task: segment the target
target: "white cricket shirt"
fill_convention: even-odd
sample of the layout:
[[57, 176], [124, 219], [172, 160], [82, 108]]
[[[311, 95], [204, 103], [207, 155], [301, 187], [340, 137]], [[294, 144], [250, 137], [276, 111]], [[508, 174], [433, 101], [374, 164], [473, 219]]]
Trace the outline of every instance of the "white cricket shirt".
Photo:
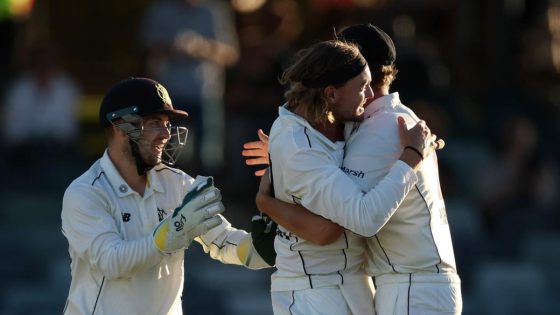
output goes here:
[[[373, 237], [368, 239], [368, 273], [373, 276], [391, 273], [403, 273], [426, 272], [441, 273], [445, 272], [456, 273], [456, 267], [445, 206], [440, 187], [436, 153], [424, 159], [416, 173], [419, 179], [415, 186], [408, 194], [398, 209], [379, 232]], [[343, 167], [352, 179], [364, 190], [368, 190], [381, 183], [384, 176], [389, 173], [402, 152], [398, 130], [397, 117], [402, 115], [410, 129], [419, 119], [411, 110], [400, 102], [398, 93], [393, 93], [375, 100], [365, 108], [365, 120], [348, 136], [352, 126], [346, 125], [347, 144]]]
[[[330, 219], [344, 227], [359, 234], [370, 236], [375, 234], [391, 215], [407, 193], [414, 185], [417, 179], [413, 170], [404, 163], [396, 163], [389, 175], [373, 190], [365, 193], [340, 169], [344, 152], [344, 142], [333, 142], [312, 127], [300, 116], [291, 112], [284, 107], [279, 107], [279, 115], [271, 129], [269, 141], [275, 197], [287, 202], [300, 204], [311, 211]], [[275, 241], [275, 248], [277, 253], [276, 266], [278, 270], [272, 275], [272, 291], [295, 290], [335, 285], [357, 281], [362, 275], [363, 253], [364, 249], [363, 238], [348, 231], [332, 244], [320, 246], [297, 237], [279, 225], [279, 233]]]
[[[64, 314], [128, 314], [182, 314], [181, 297], [183, 289], [183, 250], [167, 255], [160, 253], [153, 244], [152, 235], [154, 228], [181, 203], [183, 197], [190, 188], [194, 179], [180, 170], [160, 164], [148, 172], [148, 183], [143, 196], [132, 190], [120, 175], [106, 152], [102, 158], [95, 162], [88, 171], [72, 182], [64, 194], [62, 213], [62, 231], [69, 244], [72, 280]], [[223, 217], [223, 223], [206, 234], [196, 239], [212, 257], [226, 263], [241, 264], [236, 253], [236, 245], [248, 233], [234, 229]]]

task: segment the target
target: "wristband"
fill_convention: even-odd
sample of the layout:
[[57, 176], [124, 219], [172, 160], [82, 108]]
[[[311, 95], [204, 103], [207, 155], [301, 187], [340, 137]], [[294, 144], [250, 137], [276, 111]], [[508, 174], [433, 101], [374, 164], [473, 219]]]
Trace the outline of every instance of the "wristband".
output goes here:
[[423, 160], [423, 156], [421, 152], [417, 149], [411, 146], [407, 146], [403, 149], [410, 149], [417, 153], [420, 157], [422, 161]]

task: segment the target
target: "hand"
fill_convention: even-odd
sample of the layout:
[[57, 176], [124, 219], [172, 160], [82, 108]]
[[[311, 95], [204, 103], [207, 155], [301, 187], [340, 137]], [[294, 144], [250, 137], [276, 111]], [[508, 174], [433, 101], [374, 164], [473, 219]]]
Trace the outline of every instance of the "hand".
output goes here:
[[[250, 157], [252, 158], [246, 159], [246, 165], [269, 165], [268, 143], [269, 143], [268, 135], [267, 135], [259, 128], [258, 135], [259, 141], [248, 142], [243, 145], [244, 150], [242, 152], [242, 156]], [[265, 172], [267, 168], [258, 170], [253, 173], [257, 176], [262, 176]]]
[[424, 120], [420, 120], [416, 125], [409, 129], [407, 127], [403, 117], [398, 117], [399, 131], [401, 143], [404, 148], [409, 147], [419, 155], [423, 159], [431, 154], [433, 151], [441, 149], [446, 145], [443, 139], [437, 139], [436, 135], [431, 133]]
[[195, 237], [202, 235], [211, 229], [221, 224], [222, 220], [217, 214], [222, 213], [225, 209], [221, 201], [221, 195], [219, 190], [213, 186], [213, 178], [198, 176], [193, 184], [193, 188], [186, 194], [181, 205], [179, 206], [154, 229], [153, 236], [154, 244], [162, 253], [171, 253], [181, 249], [187, 248]]

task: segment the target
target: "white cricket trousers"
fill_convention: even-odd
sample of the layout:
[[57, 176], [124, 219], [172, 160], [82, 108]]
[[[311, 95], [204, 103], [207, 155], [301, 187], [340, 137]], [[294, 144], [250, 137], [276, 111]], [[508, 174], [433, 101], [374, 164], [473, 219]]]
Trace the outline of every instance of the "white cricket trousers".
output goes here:
[[389, 274], [376, 277], [374, 280], [376, 288], [375, 299], [375, 309], [378, 315], [416, 315], [439, 314], [461, 314], [462, 310], [461, 283], [458, 274], [452, 274], [414, 273], [412, 274]]
[[271, 296], [273, 311], [275, 315], [351, 315], [374, 314], [373, 287], [369, 277], [362, 282], [328, 287], [288, 291], [275, 291], [271, 292]]

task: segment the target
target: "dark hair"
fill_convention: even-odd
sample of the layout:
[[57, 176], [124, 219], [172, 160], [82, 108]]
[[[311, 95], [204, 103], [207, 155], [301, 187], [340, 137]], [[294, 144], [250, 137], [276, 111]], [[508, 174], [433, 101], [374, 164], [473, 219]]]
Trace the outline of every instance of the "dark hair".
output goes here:
[[385, 86], [389, 86], [393, 83], [397, 76], [398, 70], [395, 64], [385, 65], [370, 66], [370, 68], [372, 79], [371, 84], [372, 88], [379, 88]]
[[370, 23], [366, 24], [356, 24], [343, 29], [341, 32], [336, 35], [338, 39], [357, 44], [361, 53], [367, 61], [371, 72], [372, 78], [371, 86], [375, 88], [379, 88], [383, 86], [390, 86], [396, 78], [398, 70], [395, 65], [396, 57], [396, 51], [394, 43], [390, 36], [380, 28]]
[[342, 86], [349, 80], [362, 72], [367, 64], [356, 45], [337, 40], [330, 40], [321, 42], [299, 51], [296, 55], [296, 59], [283, 73], [279, 82], [284, 85], [289, 85], [284, 95], [286, 99], [288, 109], [293, 110], [299, 107], [303, 108], [305, 118], [312, 123], [322, 123], [326, 121], [329, 109], [323, 91], [326, 86]]

